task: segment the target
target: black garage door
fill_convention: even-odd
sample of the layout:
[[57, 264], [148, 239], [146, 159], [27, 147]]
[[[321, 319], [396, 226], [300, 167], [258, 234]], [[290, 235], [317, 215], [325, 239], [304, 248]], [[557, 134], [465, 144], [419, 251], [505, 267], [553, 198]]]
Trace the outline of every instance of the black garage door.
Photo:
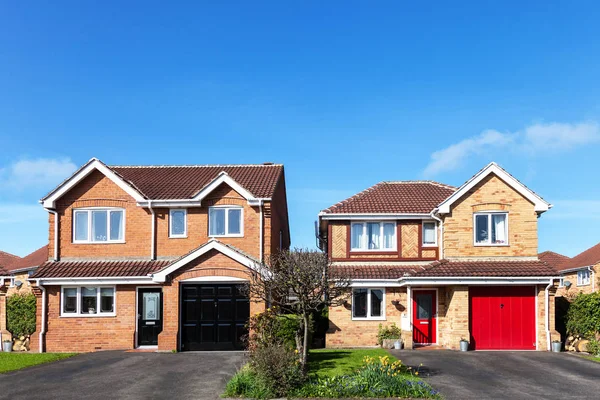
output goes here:
[[248, 297], [242, 292], [243, 285], [223, 284], [212, 284], [210, 285], [182, 285], [182, 347], [182, 351], [207, 350], [231, 350], [243, 348], [242, 338], [247, 332], [247, 325], [250, 309]]

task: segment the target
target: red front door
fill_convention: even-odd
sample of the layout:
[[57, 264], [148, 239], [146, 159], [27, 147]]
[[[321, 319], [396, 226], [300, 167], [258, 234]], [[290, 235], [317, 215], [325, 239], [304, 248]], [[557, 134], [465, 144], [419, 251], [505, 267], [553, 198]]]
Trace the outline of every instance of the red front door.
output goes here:
[[413, 341], [417, 344], [434, 344], [437, 340], [436, 336], [437, 324], [437, 305], [436, 290], [413, 290]]
[[533, 286], [487, 286], [483, 287], [469, 287], [470, 303], [470, 315], [471, 347], [476, 350], [536, 350], [535, 303], [535, 291]]

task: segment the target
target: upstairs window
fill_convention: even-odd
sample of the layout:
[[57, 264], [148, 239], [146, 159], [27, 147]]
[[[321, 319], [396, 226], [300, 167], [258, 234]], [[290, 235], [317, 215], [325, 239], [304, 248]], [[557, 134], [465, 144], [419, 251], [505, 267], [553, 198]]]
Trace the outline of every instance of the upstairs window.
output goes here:
[[169, 215], [169, 238], [183, 238], [187, 237], [187, 209], [171, 209]]
[[364, 222], [360, 223], [353, 223], [351, 226], [351, 250], [363, 250], [367, 251], [378, 250], [396, 250], [396, 224], [391, 222]]
[[125, 222], [123, 209], [115, 208], [104, 209], [102, 208], [95, 208], [91, 209], [75, 209], [73, 221], [73, 243], [123, 243], [125, 239], [124, 236], [124, 226]]
[[422, 229], [422, 236], [423, 234], [422, 242], [423, 246], [437, 246], [437, 231], [435, 222], [423, 222]]
[[508, 214], [503, 212], [491, 212], [487, 213], [478, 213], [474, 214], [474, 241], [475, 245], [488, 245], [497, 246], [508, 245]]
[[589, 285], [590, 283], [590, 271], [588, 270], [582, 270], [577, 272], [577, 285], [580, 286]]
[[209, 236], [214, 237], [239, 237], [243, 236], [243, 211], [242, 207], [225, 206], [227, 207], [209, 207]]

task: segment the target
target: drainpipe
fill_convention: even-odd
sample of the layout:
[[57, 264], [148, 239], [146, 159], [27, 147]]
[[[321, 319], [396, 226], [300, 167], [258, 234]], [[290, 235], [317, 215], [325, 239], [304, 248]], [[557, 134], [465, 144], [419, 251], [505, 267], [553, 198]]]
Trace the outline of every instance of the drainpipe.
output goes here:
[[595, 292], [595, 288], [594, 269], [593, 270], [592, 266], [589, 266], [587, 267], [590, 273], [590, 279], [592, 283], [592, 292]]
[[443, 227], [443, 220], [436, 216], [435, 215], [436, 209], [434, 209], [430, 214], [431, 217], [439, 223], [440, 228], [438, 244], [439, 246], [439, 259], [444, 259], [443, 235], [444, 230]]
[[547, 341], [547, 350], [550, 351], [551, 349], [551, 340], [549, 326], [549, 290], [553, 285], [554, 278], [551, 278], [548, 285], [545, 289], [545, 310], [546, 314], [545, 319], [545, 326]]
[[408, 318], [408, 322], [410, 329], [411, 333], [413, 331], [412, 322], [412, 290], [410, 285], [408, 285], [407, 288], [407, 298]]
[[148, 207], [151, 214], [151, 260], [155, 260], [155, 224], [155, 213], [153, 209], [152, 208], [152, 200], [148, 200]]
[[41, 289], [42, 293], [42, 300], [41, 323], [41, 329], [39, 335], [39, 353], [44, 353], [44, 345], [43, 347], [45, 332], [46, 334], [46, 314], [47, 310], [46, 297], [46, 291], [45, 287], [40, 284], [40, 280], [38, 278], [36, 281], [36, 285]]
[[45, 209], [50, 213], [54, 215], [54, 261], [59, 261], [58, 253], [59, 235], [59, 222], [58, 213], [56, 210], [52, 210], [47, 208]]
[[264, 248], [263, 240], [264, 242], [263, 236], [264, 238], [263, 225], [263, 202], [261, 199], [259, 202], [259, 209], [260, 219], [259, 223], [260, 227], [259, 228], [260, 232], [259, 245], [259, 251], [260, 255], [259, 259], [262, 265], [264, 259], [263, 252], [264, 254], [263, 246]]

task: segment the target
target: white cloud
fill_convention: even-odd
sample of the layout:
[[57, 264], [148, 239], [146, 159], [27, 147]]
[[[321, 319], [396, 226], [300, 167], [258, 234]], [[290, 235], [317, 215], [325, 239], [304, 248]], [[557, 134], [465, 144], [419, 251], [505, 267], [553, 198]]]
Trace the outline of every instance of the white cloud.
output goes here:
[[507, 133], [503, 133], [493, 130], [487, 130], [475, 137], [463, 140], [444, 149], [435, 152], [431, 155], [431, 159], [423, 173], [427, 177], [433, 176], [443, 171], [453, 170], [457, 168], [471, 155], [480, 154], [492, 149], [502, 147], [512, 143], [514, 139], [514, 135]]
[[443, 172], [451, 171], [460, 167], [470, 156], [487, 153], [511, 145], [511, 150], [517, 152], [530, 155], [534, 155], [543, 152], [551, 152], [555, 153], [569, 150], [579, 146], [600, 142], [600, 125], [596, 122], [592, 121], [577, 124], [555, 123], [539, 123], [528, 126], [522, 131], [502, 133], [495, 130], [486, 130], [477, 136], [466, 139], [431, 154], [430, 160], [423, 172], [424, 176], [431, 177]]
[[77, 166], [68, 158], [53, 159], [43, 158], [28, 160], [26, 159], [15, 162], [7, 167], [0, 170], [0, 186], [12, 189], [21, 190], [31, 188], [42, 188], [45, 190], [54, 186], [61, 182], [76, 170]]

